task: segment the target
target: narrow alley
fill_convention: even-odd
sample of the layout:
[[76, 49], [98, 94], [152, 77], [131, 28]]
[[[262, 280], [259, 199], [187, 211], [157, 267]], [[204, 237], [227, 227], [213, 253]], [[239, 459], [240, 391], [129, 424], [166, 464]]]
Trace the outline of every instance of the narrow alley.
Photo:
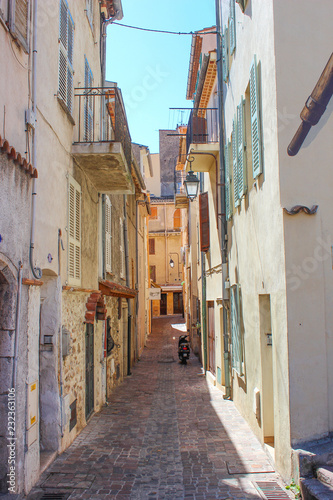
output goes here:
[[198, 359], [192, 354], [187, 366], [180, 364], [177, 358], [177, 341], [182, 329], [182, 316], [153, 319], [153, 330], [140, 361], [133, 367], [132, 374], [113, 393], [106, 407], [93, 417], [71, 446], [43, 473], [37, 485], [27, 498], [36, 500], [42, 498], [66, 498], [103, 499], [109, 498], [124, 499], [250, 499], [261, 498], [253, 483], [257, 481], [282, 481], [274, 471], [264, 451], [247, 424], [237, 411], [233, 402], [223, 400], [221, 392], [207, 384]]

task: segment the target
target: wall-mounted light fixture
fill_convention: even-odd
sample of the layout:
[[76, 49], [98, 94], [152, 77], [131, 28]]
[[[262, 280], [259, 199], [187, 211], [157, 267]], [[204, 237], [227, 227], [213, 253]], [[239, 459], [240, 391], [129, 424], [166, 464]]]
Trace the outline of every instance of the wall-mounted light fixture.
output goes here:
[[189, 198], [191, 202], [192, 201], [197, 197], [198, 193], [199, 186], [199, 182], [200, 182], [198, 178], [194, 173], [192, 169], [192, 164], [194, 160], [194, 157], [189, 155], [187, 159], [187, 160], [190, 164], [190, 169], [184, 181], [184, 184], [187, 198]]

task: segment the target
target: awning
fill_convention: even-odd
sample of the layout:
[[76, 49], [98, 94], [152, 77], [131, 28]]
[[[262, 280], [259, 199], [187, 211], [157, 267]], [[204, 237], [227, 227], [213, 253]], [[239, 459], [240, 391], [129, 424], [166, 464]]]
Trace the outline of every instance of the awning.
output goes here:
[[135, 298], [138, 293], [138, 291], [119, 284], [112, 282], [108, 280], [101, 280], [99, 283], [99, 289], [102, 293], [104, 295], [116, 297], [129, 298]]
[[182, 292], [183, 290], [183, 289], [182, 285], [169, 285], [163, 286], [162, 284], [161, 289], [162, 287], [162, 292]]

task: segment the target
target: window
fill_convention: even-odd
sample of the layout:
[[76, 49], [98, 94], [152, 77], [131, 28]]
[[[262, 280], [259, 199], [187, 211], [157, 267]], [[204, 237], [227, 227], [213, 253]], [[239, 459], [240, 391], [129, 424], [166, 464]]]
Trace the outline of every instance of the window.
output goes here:
[[227, 82], [229, 74], [229, 50], [228, 35], [228, 31], [227, 27], [222, 35], [222, 65], [223, 79], [226, 83]]
[[120, 265], [121, 263], [120, 270], [120, 277], [124, 279], [125, 279], [125, 251], [124, 238], [124, 234], [123, 221], [121, 217], [120, 219]]
[[149, 238], [149, 254], [151, 255], [155, 255], [155, 239], [153, 238]]
[[176, 209], [174, 213], [174, 229], [180, 229], [181, 227], [181, 214], [180, 209]]
[[86, 12], [89, 23], [92, 29], [93, 27], [93, 0], [86, 0]]
[[263, 172], [262, 153], [261, 130], [260, 111], [259, 88], [258, 70], [256, 57], [255, 55], [251, 65], [250, 74], [250, 100], [251, 122], [252, 153], [252, 158], [253, 178], [257, 177]]
[[89, 142], [93, 141], [93, 97], [90, 93], [90, 90], [93, 86], [93, 74], [91, 70], [90, 66], [86, 57], [85, 58], [85, 81], [84, 85], [85, 87], [85, 91], [88, 95], [85, 97], [84, 110], [85, 129], [84, 136], [84, 141]]
[[231, 325], [232, 358], [232, 366], [235, 370], [240, 376], [244, 374], [243, 365], [243, 341], [241, 327], [241, 317], [240, 298], [240, 294], [239, 285], [237, 284], [231, 287], [230, 303]]
[[105, 199], [105, 268], [106, 272], [111, 273], [112, 269], [112, 248], [111, 244], [112, 240], [111, 217], [111, 203], [110, 199], [106, 194]]
[[5, 4], [7, 2], [1, 2], [1, 7], [3, 14], [7, 16], [5, 20], [6, 22], [9, 16], [9, 25], [10, 31], [14, 38], [19, 42], [23, 49], [27, 52], [29, 51], [28, 45], [29, 23], [28, 25], [29, 15], [29, 0], [10, 0], [6, 7]]
[[200, 223], [200, 233], [201, 251], [206, 252], [209, 250], [210, 244], [209, 217], [208, 193], [206, 192], [199, 195], [199, 201]]
[[231, 186], [230, 163], [230, 151], [231, 145], [229, 140], [225, 145], [225, 198], [226, 214], [227, 220], [230, 220], [232, 216], [232, 207]]
[[81, 284], [81, 190], [80, 186], [73, 178], [69, 177], [68, 190], [68, 284], [79, 285]]
[[66, 0], [60, 0], [60, 15], [59, 38], [59, 75], [58, 96], [60, 101], [71, 115], [73, 110], [73, 55], [74, 33], [74, 23], [72, 18]]
[[150, 266], [150, 279], [154, 282], [156, 282], [156, 266]]
[[151, 214], [150, 218], [153, 219], [157, 219], [158, 217], [158, 208], [156, 207], [151, 207]]
[[234, 52], [236, 47], [236, 29], [235, 8], [235, 0], [230, 0], [230, 9], [229, 28], [229, 32], [230, 48], [230, 52], [231, 56]]
[[247, 174], [246, 170], [245, 137], [245, 116], [244, 109], [245, 103], [242, 96], [240, 103], [237, 107], [237, 114], [233, 121], [232, 144], [233, 166], [233, 174], [234, 196], [235, 206], [238, 206], [242, 197], [247, 191]]

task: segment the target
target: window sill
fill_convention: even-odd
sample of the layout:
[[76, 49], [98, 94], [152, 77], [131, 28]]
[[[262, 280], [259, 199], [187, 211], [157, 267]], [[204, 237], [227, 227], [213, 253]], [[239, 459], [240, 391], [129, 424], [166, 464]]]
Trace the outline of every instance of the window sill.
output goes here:
[[75, 122], [68, 108], [62, 99], [57, 93], [56, 95], [58, 102], [63, 110], [67, 116], [70, 122], [73, 126], [75, 126]]

